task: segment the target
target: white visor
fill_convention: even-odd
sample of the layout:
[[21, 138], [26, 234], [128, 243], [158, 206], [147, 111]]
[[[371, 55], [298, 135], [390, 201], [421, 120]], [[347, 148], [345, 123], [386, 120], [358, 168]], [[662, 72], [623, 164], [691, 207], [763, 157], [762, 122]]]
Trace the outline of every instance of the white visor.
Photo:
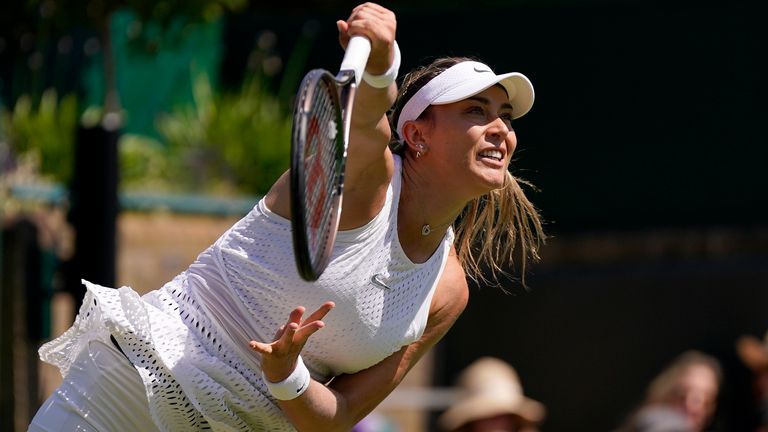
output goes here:
[[416, 92], [404, 106], [399, 116], [396, 131], [401, 141], [403, 136], [402, 132], [405, 122], [415, 120], [431, 105], [448, 104], [462, 100], [479, 93], [496, 84], [503, 85], [508, 95], [509, 101], [513, 108], [513, 118], [519, 118], [528, 112], [533, 105], [534, 97], [534, 91], [531, 82], [522, 74], [515, 72], [497, 75], [485, 64], [473, 61], [466, 61], [457, 64], [447, 69], [438, 75]]

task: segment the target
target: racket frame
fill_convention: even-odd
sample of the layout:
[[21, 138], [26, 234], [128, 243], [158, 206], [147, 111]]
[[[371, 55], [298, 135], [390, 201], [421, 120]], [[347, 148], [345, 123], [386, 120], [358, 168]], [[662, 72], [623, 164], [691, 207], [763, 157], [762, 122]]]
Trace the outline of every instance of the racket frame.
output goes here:
[[[313, 69], [303, 79], [296, 99], [292, 131], [290, 188], [291, 218], [294, 253], [298, 272], [303, 279], [310, 282], [318, 279], [326, 268], [330, 260], [339, 224], [342, 204], [345, 168], [353, 105], [356, 91], [360, 83], [371, 48], [370, 42], [366, 37], [358, 35], [350, 38], [339, 72], [335, 77], [323, 69]], [[309, 122], [313, 114], [311, 105], [314, 94], [320, 85], [327, 86], [335, 111], [336, 132], [335, 137], [336, 164], [332, 173], [325, 173], [333, 176], [331, 205], [329, 209], [331, 218], [329, 230], [324, 233], [324, 244], [313, 251], [310, 242], [308, 212], [305, 193], [307, 184], [305, 161], [305, 151]]]
[[[335, 77], [323, 69], [316, 69], [309, 72], [302, 81], [294, 110], [294, 121], [292, 129], [291, 164], [291, 213], [292, 237], [297, 269], [301, 277], [307, 281], [316, 281], [327, 266], [330, 259], [339, 223], [342, 203], [345, 167], [352, 109], [357, 85], [353, 71], [342, 71]], [[330, 229], [324, 236], [324, 243], [321, 251], [314, 251], [316, 259], [312, 259], [313, 252], [310, 240], [308, 213], [306, 202], [305, 150], [307, 146], [307, 130], [312, 117], [311, 106], [314, 92], [323, 90], [319, 86], [327, 86], [333, 103], [336, 108], [334, 117], [337, 127], [334, 152], [337, 162], [332, 173], [325, 173], [333, 177], [333, 185], [330, 209], [331, 213]]]

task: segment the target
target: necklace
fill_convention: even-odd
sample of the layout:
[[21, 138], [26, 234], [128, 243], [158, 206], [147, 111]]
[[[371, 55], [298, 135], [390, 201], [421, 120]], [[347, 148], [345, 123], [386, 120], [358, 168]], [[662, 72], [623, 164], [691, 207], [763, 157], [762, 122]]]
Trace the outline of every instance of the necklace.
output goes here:
[[[422, 226], [421, 230], [421, 234], [422, 236], [426, 236], [430, 235], [433, 229], [429, 223], [426, 223]], [[451, 222], [447, 222], [449, 223], [442, 224], [436, 227], [438, 229], [444, 227], [446, 227], [451, 224]]]
[[[433, 227], [430, 223], [426, 222], [422, 225], [421, 230], [421, 235], [424, 237], [428, 236], [435, 230], [445, 228], [451, 225], [455, 219], [455, 215], [452, 219], [445, 223], [440, 224]], [[417, 199], [418, 207], [421, 215], [423, 216], [425, 212], [424, 211], [424, 205], [423, 201]]]

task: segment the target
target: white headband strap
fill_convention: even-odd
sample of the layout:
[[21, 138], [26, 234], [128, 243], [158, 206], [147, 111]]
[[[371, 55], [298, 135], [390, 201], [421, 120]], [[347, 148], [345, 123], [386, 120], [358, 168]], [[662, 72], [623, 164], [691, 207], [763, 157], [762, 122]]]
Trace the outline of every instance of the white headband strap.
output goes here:
[[398, 118], [396, 131], [401, 142], [404, 142], [403, 129], [405, 122], [415, 120], [431, 105], [446, 104], [462, 100], [481, 92], [495, 84], [502, 84], [507, 92], [509, 100], [513, 107], [515, 118], [522, 116], [529, 110], [533, 102], [533, 87], [525, 76], [516, 72], [497, 75], [485, 64], [474, 61], [465, 61], [454, 65], [442, 72], [427, 83], [412, 96], [403, 107]]

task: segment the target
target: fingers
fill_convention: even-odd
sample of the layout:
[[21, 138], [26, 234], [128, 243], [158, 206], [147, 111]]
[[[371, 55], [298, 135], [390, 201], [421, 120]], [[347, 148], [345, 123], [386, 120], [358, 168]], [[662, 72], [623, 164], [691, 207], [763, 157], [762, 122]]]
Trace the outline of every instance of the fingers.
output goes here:
[[302, 318], [307, 309], [301, 305], [290, 312], [287, 323], [281, 326], [276, 333], [272, 343], [264, 343], [256, 341], [250, 341], [250, 347], [259, 353], [267, 355], [273, 354], [278, 355], [283, 355], [287, 353], [300, 351], [313, 334], [325, 326], [325, 324], [322, 320], [335, 306], [335, 302], [329, 301], [323, 304], [303, 321]]
[[268, 355], [272, 354], [272, 344], [266, 344], [256, 341], [251, 340], [249, 344], [250, 348], [259, 353], [263, 355]]
[[349, 25], [344, 20], [338, 20], [336, 24], [339, 32], [339, 41], [342, 48], [346, 50], [350, 37], [348, 34]]
[[289, 319], [287, 324], [296, 323], [298, 324], [301, 323], [301, 319], [303, 315], [306, 310], [306, 308], [302, 306], [297, 306], [289, 315]]
[[317, 310], [312, 313], [303, 323], [309, 323], [313, 321], [317, 321], [323, 319], [331, 309], [335, 307], [335, 303], [330, 301], [320, 306]]
[[350, 37], [358, 35], [367, 37], [371, 42], [371, 51], [367, 68], [370, 73], [378, 74], [382, 73], [388, 69], [393, 56], [392, 49], [396, 31], [396, 21], [394, 13], [383, 7], [373, 3], [365, 3], [354, 8], [346, 22], [342, 20], [337, 21], [337, 27], [339, 31], [339, 39], [341, 44], [345, 49]]
[[351, 36], [354, 35], [363, 35], [369, 38], [373, 46], [380, 44], [391, 44], [394, 39], [396, 27], [396, 22], [394, 14], [392, 12], [374, 4], [365, 4], [355, 8], [346, 22], [346, 33]]
[[388, 9], [380, 5], [373, 3], [369, 2], [356, 6], [352, 11], [351, 16], [358, 14], [365, 14], [377, 17], [384, 20], [388, 19], [394, 16], [394, 13]]
[[303, 346], [309, 338], [313, 334], [325, 326], [325, 324], [322, 320], [335, 305], [333, 302], [327, 302], [322, 305], [299, 324], [292, 330], [290, 335], [292, 342]]
[[282, 331], [276, 341], [290, 350], [291, 345], [295, 343], [295, 334], [300, 327], [302, 317], [306, 309], [302, 305], [292, 310], [289, 315], [288, 322], [281, 327]]

